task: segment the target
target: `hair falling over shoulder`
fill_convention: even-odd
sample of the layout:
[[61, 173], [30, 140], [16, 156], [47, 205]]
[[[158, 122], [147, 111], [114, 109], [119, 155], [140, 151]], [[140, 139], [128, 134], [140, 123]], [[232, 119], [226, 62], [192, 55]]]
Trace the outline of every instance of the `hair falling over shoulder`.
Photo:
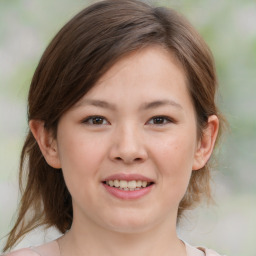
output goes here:
[[[83, 10], [67, 23], [57, 34], [46, 49], [37, 67], [31, 82], [28, 98], [28, 120], [39, 120], [44, 122], [44, 127], [56, 137], [59, 118], [91, 89], [99, 78], [116, 62], [122, 57], [131, 52], [150, 45], [160, 45], [174, 54], [185, 70], [188, 82], [188, 87], [197, 115], [198, 136], [200, 137], [210, 115], [217, 115], [220, 121], [220, 126], [223, 126], [224, 120], [217, 108], [215, 102], [217, 83], [213, 58], [209, 49], [201, 37], [190, 24], [187, 20], [171, 9], [160, 7], [154, 7], [137, 0], [105, 0], [94, 4]], [[53, 226], [63, 233], [70, 229], [73, 220], [72, 199], [65, 182], [61, 169], [56, 169], [47, 164], [33, 135], [29, 131], [21, 153], [19, 178], [21, 197], [16, 222], [8, 237], [4, 250], [5, 251], [11, 248], [26, 234], [35, 228], [42, 225], [48, 227]], [[200, 170], [193, 172], [187, 192], [180, 204], [178, 215], [179, 218], [183, 211], [195, 205], [202, 197], [211, 198], [210, 185], [210, 173], [209, 162], [205, 167]]]
[[[46, 162], [31, 132], [29, 132], [21, 153], [19, 178], [20, 190], [22, 196], [20, 201], [17, 221], [14, 226], [9, 235], [4, 251], [13, 246], [21, 238], [27, 233], [40, 226], [44, 225], [47, 227], [54, 226], [60, 230], [63, 233], [70, 228], [72, 221], [72, 206], [71, 197], [65, 185], [64, 179], [61, 170], [57, 170], [49, 166]], [[55, 212], [57, 208], [59, 212]], [[23, 185], [25, 182], [25, 188]]]

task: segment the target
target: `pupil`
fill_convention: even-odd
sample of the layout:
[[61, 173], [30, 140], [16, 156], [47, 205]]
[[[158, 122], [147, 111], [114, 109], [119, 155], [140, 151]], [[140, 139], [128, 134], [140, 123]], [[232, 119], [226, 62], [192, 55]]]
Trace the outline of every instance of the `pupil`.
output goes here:
[[154, 119], [154, 120], [156, 124], [160, 124], [163, 123], [163, 118], [159, 117], [157, 118]]
[[102, 118], [98, 117], [97, 117], [93, 119], [93, 124], [102, 124]]

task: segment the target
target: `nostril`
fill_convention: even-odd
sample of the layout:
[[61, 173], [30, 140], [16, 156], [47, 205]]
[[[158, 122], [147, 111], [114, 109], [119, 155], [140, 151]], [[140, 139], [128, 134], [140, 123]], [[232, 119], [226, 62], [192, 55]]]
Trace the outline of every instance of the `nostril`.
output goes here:
[[[142, 158], [136, 158], [130, 161], [138, 162], [142, 161]], [[123, 158], [119, 157], [115, 157], [116, 160], [121, 161], [119, 160], [123, 161]]]

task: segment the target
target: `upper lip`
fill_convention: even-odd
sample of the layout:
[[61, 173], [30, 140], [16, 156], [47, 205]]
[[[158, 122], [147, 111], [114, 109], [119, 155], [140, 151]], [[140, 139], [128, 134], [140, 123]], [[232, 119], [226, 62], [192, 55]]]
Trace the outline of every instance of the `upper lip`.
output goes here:
[[130, 181], [134, 180], [138, 181], [138, 180], [150, 182], [154, 182], [153, 179], [150, 178], [142, 175], [140, 174], [131, 174], [117, 173], [119, 174], [114, 174], [106, 177], [103, 181], [104, 183], [104, 181], [115, 180], [123, 180]]

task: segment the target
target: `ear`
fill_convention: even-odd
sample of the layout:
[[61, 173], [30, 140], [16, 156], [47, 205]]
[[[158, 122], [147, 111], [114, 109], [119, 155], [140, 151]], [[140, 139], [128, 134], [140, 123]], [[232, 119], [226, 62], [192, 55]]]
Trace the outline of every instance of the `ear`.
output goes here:
[[198, 170], [204, 167], [211, 155], [214, 147], [218, 132], [219, 126], [219, 121], [217, 115], [213, 115], [208, 118], [208, 124], [206, 128], [203, 131], [202, 137], [198, 143], [198, 146], [195, 153], [194, 162], [192, 169], [193, 170]]
[[52, 133], [47, 130], [44, 126], [44, 122], [39, 120], [32, 120], [29, 122], [29, 126], [32, 133], [37, 142], [44, 157], [46, 161], [51, 167], [56, 168], [56, 169], [61, 168], [61, 163], [60, 163], [56, 139], [54, 139]]

